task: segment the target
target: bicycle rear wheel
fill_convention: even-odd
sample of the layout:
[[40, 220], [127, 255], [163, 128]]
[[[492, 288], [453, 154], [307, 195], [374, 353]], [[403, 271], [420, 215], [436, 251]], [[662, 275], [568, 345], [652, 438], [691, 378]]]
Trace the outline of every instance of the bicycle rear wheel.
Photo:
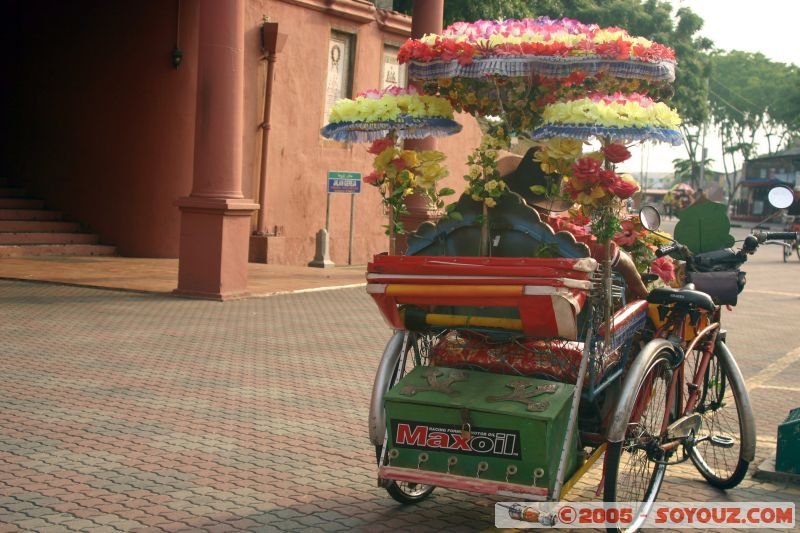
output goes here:
[[[407, 339], [403, 340], [399, 337], [394, 337], [387, 346], [387, 351], [391, 351], [397, 359], [394, 367], [388, 380], [380, 388], [381, 398], [372, 400], [379, 402], [379, 409], [383, 414], [383, 394], [412, 369], [417, 366], [427, 366], [430, 362], [429, 358], [433, 346], [440, 336], [409, 332]], [[394, 500], [402, 504], [413, 504], [424, 500], [433, 492], [436, 486], [402, 481], [384, 480], [383, 486]], [[383, 445], [376, 444], [375, 448], [377, 461], [380, 467], [383, 459]], [[385, 419], [381, 415], [380, 430], [381, 434], [385, 434]], [[404, 335], [404, 332], [399, 332], [394, 335]], [[405, 342], [405, 353], [401, 353]], [[377, 432], [378, 428], [371, 431]]]
[[[674, 404], [669, 405], [669, 390], [672, 379], [671, 351], [661, 350], [652, 360], [638, 384], [625, 384], [625, 386], [637, 386], [636, 399], [624, 414], [619, 412], [614, 416], [624, 416], [627, 424], [622, 442], [609, 442], [606, 452], [604, 498], [605, 502], [640, 502], [639, 508], [634, 512], [634, 516], [646, 514], [658, 496], [664, 477], [668, 455], [660, 446], [666, 432], [666, 426], [673, 420], [675, 413]], [[641, 520], [636, 520], [626, 529], [609, 528], [609, 531], [637, 531], [641, 525]]]
[[[749, 409], [749, 400], [741, 396], [746, 394], [738, 369], [734, 369], [727, 357], [719, 357], [719, 346], [711, 356], [701, 383], [700, 395], [693, 411], [702, 415], [702, 424], [694, 444], [685, 447], [690, 458], [700, 473], [712, 486], [722, 489], [732, 488], [739, 484], [746, 474], [750, 461], [747, 450], [754, 439], [755, 429], [751, 427], [752, 413]], [[697, 367], [704, 353], [701, 348], [688, 353], [686, 358], [687, 380], [697, 372]]]

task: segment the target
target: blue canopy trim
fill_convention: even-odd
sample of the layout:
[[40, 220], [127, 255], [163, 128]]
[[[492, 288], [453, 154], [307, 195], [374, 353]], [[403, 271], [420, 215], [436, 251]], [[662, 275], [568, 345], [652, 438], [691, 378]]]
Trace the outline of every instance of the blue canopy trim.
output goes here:
[[531, 132], [531, 139], [538, 140], [555, 138], [586, 139], [590, 137], [605, 137], [615, 141], [642, 141], [649, 140], [669, 143], [676, 146], [683, 144], [683, 137], [680, 131], [666, 128], [648, 127], [611, 127], [595, 125], [546, 125]]
[[673, 82], [675, 78], [675, 62], [667, 60], [653, 62], [630, 60], [619, 60], [602, 58], [595, 56], [571, 57], [549, 56], [526, 56], [524, 57], [495, 57], [474, 59], [472, 63], [465, 65], [459, 64], [457, 60], [447, 61], [435, 61], [426, 63], [414, 61], [409, 62], [409, 78], [420, 80], [431, 80], [456, 77], [479, 78], [494, 75], [513, 77], [525, 77], [535, 74], [553, 78], [564, 78], [577, 71], [582, 71], [589, 75], [606, 72], [614, 77]]
[[439, 137], [448, 136], [460, 132], [463, 126], [451, 119], [439, 118], [425, 118], [401, 116], [395, 121], [357, 122], [345, 122], [329, 123], [320, 130], [323, 137], [342, 142], [357, 142], [361, 143], [372, 142], [386, 137], [390, 133], [394, 131], [399, 138], [420, 139], [430, 136]]

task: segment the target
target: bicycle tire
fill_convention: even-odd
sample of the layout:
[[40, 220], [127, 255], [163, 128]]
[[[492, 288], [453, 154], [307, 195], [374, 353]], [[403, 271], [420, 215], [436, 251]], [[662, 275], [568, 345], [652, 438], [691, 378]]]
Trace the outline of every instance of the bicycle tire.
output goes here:
[[[405, 357], [401, 354], [392, 373], [384, 393], [411, 368], [422, 365], [427, 365], [431, 347], [434, 341], [432, 336], [418, 333], [410, 332], [407, 340]], [[391, 497], [396, 501], [404, 505], [415, 504], [429, 497], [436, 487], [432, 485], [391, 480], [384, 480], [383, 486]], [[383, 445], [375, 445], [377, 463], [381, 464]], [[402, 344], [396, 346], [396, 351], [402, 351]]]
[[[700, 442], [696, 445], [685, 446], [685, 449], [696, 468], [709, 484], [717, 488], [725, 490], [737, 486], [743, 479], [753, 458], [755, 442], [755, 429], [749, 399], [740, 395], [747, 395], [741, 375], [732, 358], [720, 357], [720, 351], [724, 345], [720, 340], [715, 348], [703, 378], [701, 393], [693, 412], [700, 413], [703, 418], [702, 425], [696, 437]], [[703, 354], [702, 350], [695, 350], [686, 356], [686, 364], [694, 376], [697, 363]]]
[[[662, 348], [652, 358], [643, 375], [636, 383], [626, 382], [624, 386], [636, 386], [635, 401], [626, 406], [622, 401], [615, 416], [623, 416], [627, 422], [624, 438], [618, 442], [609, 442], [606, 452], [604, 491], [604, 502], [640, 502], [641, 506], [633, 514], [637, 517], [647, 513], [656, 500], [664, 479], [666, 464], [657, 461], [666, 461], [668, 456], [659, 451], [658, 443], [663, 436], [665, 413], [670, 421], [675, 417], [675, 405], [668, 405], [668, 393], [672, 379], [673, 351]], [[632, 532], [640, 529], [642, 519], [637, 519], [627, 528], [608, 527], [609, 532]], [[635, 379], [635, 374], [629, 377]]]

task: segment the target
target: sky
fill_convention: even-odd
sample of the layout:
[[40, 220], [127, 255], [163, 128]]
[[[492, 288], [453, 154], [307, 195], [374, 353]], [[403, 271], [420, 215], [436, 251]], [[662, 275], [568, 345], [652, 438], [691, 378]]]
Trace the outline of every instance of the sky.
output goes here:
[[[774, 61], [794, 64], [800, 66], [800, 32], [797, 25], [800, 20], [800, 0], [670, 0], [675, 8], [688, 7], [705, 20], [700, 34], [712, 40], [717, 48], [725, 50], [739, 50], [749, 52], [759, 52]], [[633, 156], [621, 169], [637, 173], [643, 170], [649, 173], [669, 172], [673, 170], [672, 159], [687, 159], [685, 148], [649, 144], [643, 149], [632, 150]], [[714, 160], [711, 169], [722, 171], [720, 142], [714, 131], [709, 130], [706, 140], [709, 158]], [[766, 145], [762, 151], [766, 152]]]

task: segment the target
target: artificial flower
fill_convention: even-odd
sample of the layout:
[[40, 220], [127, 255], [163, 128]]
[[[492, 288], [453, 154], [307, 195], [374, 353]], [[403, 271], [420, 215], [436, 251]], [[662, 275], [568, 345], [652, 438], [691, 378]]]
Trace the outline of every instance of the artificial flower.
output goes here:
[[401, 63], [412, 61], [426, 62], [437, 61], [457, 61], [461, 64], [468, 64], [475, 58], [513, 56], [595, 56], [620, 60], [636, 60], [652, 62], [663, 60], [675, 61], [674, 50], [641, 37], [633, 37], [620, 28], [601, 28], [595, 24], [588, 25], [569, 19], [554, 20], [546, 17], [534, 19], [487, 21], [481, 20], [471, 23], [460, 22], [452, 24], [439, 35], [429, 34], [415, 40], [410, 39], [401, 47], [398, 58]]
[[614, 235], [614, 241], [619, 245], [625, 247], [632, 247], [642, 235], [641, 233], [637, 231], [637, 227], [633, 220], [623, 220], [621, 223], [622, 231]]
[[407, 94], [398, 92], [390, 87], [380, 93], [373, 92], [363, 93], [354, 99], [342, 99], [336, 102], [330, 112], [329, 123], [350, 122], [370, 122], [393, 121], [403, 118], [444, 118], [453, 120], [453, 107], [446, 99], [436, 96], [419, 95], [414, 91]]
[[605, 157], [605, 159], [612, 163], [621, 163], [627, 160], [631, 157], [631, 153], [626, 146], [620, 143], [611, 143], [603, 147], [602, 151]]
[[629, 175], [622, 175], [609, 186], [610, 192], [622, 199], [630, 198], [633, 194], [639, 190], [639, 186], [633, 178]]
[[671, 258], [664, 256], [653, 261], [650, 266], [651, 272], [659, 276], [662, 281], [666, 283], [669, 283], [675, 279], [675, 266]]
[[373, 142], [367, 152], [371, 154], [377, 155], [384, 151], [387, 148], [394, 147], [395, 141], [389, 137], [384, 137], [386, 138], [376, 140]]
[[598, 160], [591, 158], [580, 158], [572, 164], [573, 177], [591, 182], [595, 182], [599, 173], [601, 168], [601, 164]]
[[384, 176], [383, 174], [376, 171], [374, 171], [369, 174], [363, 177], [362, 180], [366, 183], [375, 186], [379, 186], [383, 182]]
[[620, 92], [610, 95], [595, 94], [590, 96], [572, 100], [556, 102], [545, 107], [542, 113], [542, 120], [545, 125], [560, 125], [564, 124], [583, 125], [591, 124], [600, 126], [621, 128], [626, 127], [653, 127], [667, 129], [677, 129], [681, 123], [679, 115], [665, 104], [653, 100], [641, 94], [622, 95]]

